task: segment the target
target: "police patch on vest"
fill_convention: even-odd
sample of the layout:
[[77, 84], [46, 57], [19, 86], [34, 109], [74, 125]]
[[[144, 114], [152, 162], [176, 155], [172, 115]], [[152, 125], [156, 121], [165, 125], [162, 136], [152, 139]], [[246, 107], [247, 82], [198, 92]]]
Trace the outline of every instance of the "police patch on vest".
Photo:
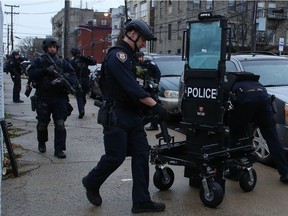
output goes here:
[[124, 63], [127, 59], [127, 54], [123, 52], [120, 51], [116, 53], [117, 58], [122, 62]]

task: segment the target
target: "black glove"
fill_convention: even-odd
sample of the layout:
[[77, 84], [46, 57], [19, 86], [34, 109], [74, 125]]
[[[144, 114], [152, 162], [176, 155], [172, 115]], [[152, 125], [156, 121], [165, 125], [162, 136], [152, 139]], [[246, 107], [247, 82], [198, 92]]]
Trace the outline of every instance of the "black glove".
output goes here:
[[54, 72], [55, 69], [53, 65], [50, 66], [46, 68], [45, 69], [46, 73], [53, 75], [55, 75], [55, 70]]
[[154, 114], [158, 115], [160, 121], [161, 120], [166, 120], [168, 117], [168, 113], [166, 109], [162, 107], [158, 102], [157, 104], [152, 107], [151, 106], [151, 110]]

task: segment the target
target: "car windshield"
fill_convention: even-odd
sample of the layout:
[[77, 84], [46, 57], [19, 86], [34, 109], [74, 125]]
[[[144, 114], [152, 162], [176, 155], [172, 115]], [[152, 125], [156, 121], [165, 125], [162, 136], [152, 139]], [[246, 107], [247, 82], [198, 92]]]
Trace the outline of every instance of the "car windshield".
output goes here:
[[245, 71], [249, 72], [253, 72], [255, 74], [260, 75], [260, 79], [259, 81], [265, 86], [271, 86], [288, 85], [288, 61], [282, 60], [267, 60], [263, 61], [248, 61], [242, 62], [243, 67]]
[[180, 76], [182, 73], [184, 69], [184, 66], [185, 62], [180, 59], [182, 58], [179, 58], [179, 60], [172, 59], [162, 60], [155, 60], [155, 61], [161, 72], [161, 76]]

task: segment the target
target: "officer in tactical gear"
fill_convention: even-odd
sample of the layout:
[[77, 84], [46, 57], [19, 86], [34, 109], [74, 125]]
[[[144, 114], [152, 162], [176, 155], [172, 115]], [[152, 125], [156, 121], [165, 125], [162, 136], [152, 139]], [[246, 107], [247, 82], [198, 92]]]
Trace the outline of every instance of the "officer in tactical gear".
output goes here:
[[90, 71], [88, 67], [90, 65], [96, 65], [96, 60], [92, 58], [94, 57], [83, 56], [78, 48], [71, 48], [71, 53], [73, 57], [70, 62], [74, 69], [76, 73], [78, 79], [82, 88], [83, 92], [79, 92], [80, 94], [81, 95], [76, 95], [77, 102], [79, 114], [78, 119], [82, 119], [85, 114], [85, 109], [84, 109], [86, 102], [86, 94], [89, 92], [90, 88], [89, 83], [89, 79]]
[[105, 181], [124, 161], [127, 156], [132, 156], [132, 175], [133, 179], [132, 200], [133, 204], [132, 213], [151, 212], [159, 212], [165, 210], [165, 204], [152, 202], [148, 188], [149, 184], [149, 155], [150, 147], [147, 140], [141, 116], [141, 108], [145, 107], [158, 115], [161, 120], [167, 118], [167, 111], [150, 96], [137, 82], [135, 72], [137, 61], [134, 55], [140, 49], [146, 46], [146, 41], [156, 40], [149, 26], [141, 20], [128, 20], [125, 24], [125, 34], [123, 39], [114, 47], [110, 48], [102, 64], [100, 75], [100, 84], [103, 95], [103, 104], [98, 113], [98, 119], [103, 126], [105, 153], [101, 158], [97, 166], [90, 171], [81, 181], [86, 189], [86, 194], [89, 201], [94, 205], [99, 206], [103, 202], [99, 192], [100, 188]]
[[5, 65], [5, 71], [10, 72], [10, 75], [12, 80], [14, 84], [13, 89], [13, 102], [16, 103], [23, 103], [22, 99], [21, 101], [20, 99], [21, 83], [21, 79], [22, 69], [21, 60], [19, 52], [15, 51], [13, 51], [8, 61]]
[[[276, 127], [276, 123], [274, 118], [275, 106], [273, 106], [273, 97], [267, 93], [265, 88], [258, 80], [260, 76], [247, 72], [231, 73], [226, 74], [228, 82], [233, 83], [228, 85], [226, 91], [230, 91], [232, 105], [232, 109], [228, 113], [228, 123], [230, 130], [231, 139], [232, 143], [237, 141], [239, 139], [247, 136], [247, 130], [249, 123], [255, 123], [259, 128], [261, 133], [266, 141], [275, 164], [280, 176], [280, 181], [284, 183], [288, 183], [288, 164], [283, 147], [279, 139]], [[232, 169], [227, 175], [228, 178], [237, 179], [237, 174]]]
[[55, 150], [54, 155], [59, 158], [66, 158], [66, 154], [64, 152], [66, 149], [66, 135], [65, 122], [67, 118], [71, 113], [73, 109], [69, 103], [69, 99], [68, 95], [71, 88], [69, 88], [69, 83], [74, 87], [78, 85], [78, 80], [74, 70], [70, 63], [57, 54], [58, 50], [60, 46], [54, 38], [48, 38], [43, 41], [42, 46], [45, 53], [33, 60], [28, 70], [29, 79], [33, 82], [36, 89], [35, 94], [37, 98], [37, 103], [36, 108], [38, 124], [37, 123], [37, 128], [38, 150], [42, 153], [46, 153], [46, 143], [48, 140], [48, 125], [51, 119], [51, 114], [53, 119], [55, 128], [54, 129], [54, 148]]
[[[156, 84], [158, 85], [160, 81], [161, 75], [161, 73], [158, 67], [155, 63], [154, 61], [147, 59], [145, 61], [144, 57], [144, 53], [142, 52], [137, 52], [136, 55], [138, 59], [139, 63], [139, 65], [144, 71], [144, 82], [150, 80], [151, 80]], [[151, 131], [158, 130], [158, 125], [157, 121], [154, 120], [156, 119], [153, 119], [150, 126], [145, 128], [147, 131]], [[153, 99], [157, 100], [157, 95], [158, 91], [155, 91], [151, 92], [150, 90], [150, 93], [153, 98]], [[157, 102], [159, 102], [158, 100]]]

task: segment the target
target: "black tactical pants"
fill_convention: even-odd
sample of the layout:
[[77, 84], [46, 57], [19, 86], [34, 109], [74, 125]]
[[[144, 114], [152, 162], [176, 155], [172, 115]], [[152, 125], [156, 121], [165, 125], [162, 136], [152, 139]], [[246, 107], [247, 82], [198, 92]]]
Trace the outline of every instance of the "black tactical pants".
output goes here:
[[86, 96], [90, 89], [89, 82], [89, 80], [87, 79], [82, 79], [80, 83], [82, 88], [83, 92], [77, 94], [76, 97], [78, 109], [79, 115], [81, 112], [85, 112], [85, 107], [87, 100], [86, 101]]
[[13, 83], [14, 81], [13, 92], [13, 101], [16, 102], [20, 100], [21, 83], [21, 77], [20, 75], [16, 75], [12, 77], [13, 76], [11, 76]]
[[48, 126], [51, 120], [51, 114], [54, 122], [54, 147], [55, 151], [59, 151], [66, 150], [66, 133], [65, 124], [64, 124], [67, 118], [68, 110], [67, 111], [68, 105], [68, 100], [63, 98], [53, 99], [48, 99], [40, 98], [37, 102], [37, 118], [38, 122], [37, 127], [37, 138], [39, 143], [44, 143], [48, 141]]
[[87, 176], [87, 187], [91, 190], [97, 190], [104, 182], [124, 161], [127, 156], [132, 156], [132, 160], [131, 164], [132, 168], [133, 185], [132, 192], [132, 197], [133, 203], [138, 203], [150, 201], [150, 194], [148, 190], [149, 182], [149, 155], [150, 145], [149, 147], [143, 124], [141, 118], [137, 115], [122, 109], [115, 109], [117, 117], [117, 122], [121, 124], [121, 128], [118, 127], [104, 128], [104, 139], [105, 153], [101, 158], [96, 167], [91, 170]]
[[[237, 102], [235, 106], [234, 110], [232, 110], [229, 123], [232, 140], [236, 140], [242, 138], [246, 136], [247, 127], [249, 123], [255, 123], [259, 128], [263, 136], [266, 141], [273, 159], [280, 175], [284, 175], [288, 173], [288, 164], [283, 147], [279, 139], [278, 134], [276, 129], [276, 125], [271, 105], [271, 100], [270, 96], [265, 93], [267, 92], [247, 92], [245, 96], [246, 97], [242, 97], [245, 102], [242, 102], [241, 97]], [[251, 100], [247, 100], [247, 98], [251, 98]]]

